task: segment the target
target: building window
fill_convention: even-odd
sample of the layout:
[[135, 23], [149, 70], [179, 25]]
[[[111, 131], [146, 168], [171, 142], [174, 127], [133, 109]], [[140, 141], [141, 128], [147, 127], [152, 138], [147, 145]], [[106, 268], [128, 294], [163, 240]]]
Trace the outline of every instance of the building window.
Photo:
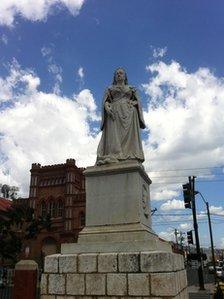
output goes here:
[[85, 214], [86, 213], [82, 212], [80, 214], [80, 226], [85, 226]]
[[58, 217], [62, 217], [63, 215], [63, 204], [62, 200], [59, 200], [58, 203]]
[[57, 204], [58, 203], [54, 202], [52, 204], [52, 217], [55, 218], [58, 216], [58, 210], [57, 212], [58, 208], [57, 210]]
[[44, 202], [42, 202], [41, 205], [41, 215], [42, 217], [46, 217], [47, 211], [46, 207], [46, 203]]
[[53, 214], [53, 201], [50, 201], [48, 204], [48, 213], [52, 218]]

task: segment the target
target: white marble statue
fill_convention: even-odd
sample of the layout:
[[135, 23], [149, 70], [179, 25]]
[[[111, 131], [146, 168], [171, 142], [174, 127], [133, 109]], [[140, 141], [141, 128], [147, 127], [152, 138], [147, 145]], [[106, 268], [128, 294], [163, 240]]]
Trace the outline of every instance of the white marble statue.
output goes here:
[[100, 165], [122, 161], [129, 160], [136, 160], [140, 162], [144, 162], [144, 157], [140, 133], [140, 128], [144, 129], [145, 127], [141, 105], [135, 88], [129, 85], [127, 81], [127, 76], [123, 68], [119, 68], [115, 71], [113, 84], [107, 88], [103, 99], [102, 124], [101, 123], [102, 136], [97, 151], [97, 160], [96, 164]]

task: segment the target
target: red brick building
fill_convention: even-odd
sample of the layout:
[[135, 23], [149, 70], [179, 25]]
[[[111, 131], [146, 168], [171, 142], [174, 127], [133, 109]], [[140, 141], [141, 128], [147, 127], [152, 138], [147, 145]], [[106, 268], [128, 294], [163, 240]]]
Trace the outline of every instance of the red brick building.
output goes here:
[[12, 203], [12, 201], [2, 197], [0, 197], [0, 212], [3, 211], [5, 211], [11, 207]]
[[41, 262], [43, 256], [54, 253], [60, 252], [60, 247], [61, 243], [72, 242], [76, 242], [79, 231], [85, 226], [85, 179], [83, 173], [84, 168], [78, 168], [75, 163], [75, 159], [67, 159], [65, 164], [59, 164], [46, 166], [42, 166], [39, 164], [32, 164], [30, 185], [29, 204], [35, 211], [35, 217], [43, 216], [45, 217], [49, 213], [51, 217], [51, 227], [49, 231], [45, 230], [40, 233], [35, 240], [29, 240], [24, 244], [23, 257], [35, 260]]

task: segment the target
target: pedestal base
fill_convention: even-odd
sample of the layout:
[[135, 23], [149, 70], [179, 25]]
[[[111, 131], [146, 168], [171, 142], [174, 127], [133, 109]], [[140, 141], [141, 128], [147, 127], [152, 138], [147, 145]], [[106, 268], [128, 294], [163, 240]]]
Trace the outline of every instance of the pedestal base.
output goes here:
[[87, 227], [83, 229], [79, 235], [78, 243], [67, 243], [61, 245], [61, 254], [84, 253], [91, 253], [116, 252], [120, 252], [147, 251], [151, 250], [153, 251], [158, 250], [171, 252], [171, 247], [169, 243], [158, 238], [158, 236], [152, 232], [150, 228], [138, 223], [139, 224], [134, 224], [106, 226]]
[[188, 299], [186, 273], [184, 266], [183, 256], [173, 253], [154, 251], [150, 252], [135, 252], [131, 253], [123, 252], [118, 253], [114, 252], [100, 254], [96, 253], [88, 254], [54, 255], [45, 257], [45, 271], [41, 279], [41, 299], [52, 299], [61, 298], [78, 299], [82, 298], [89, 299], [119, 298], [123, 299], [132, 297], [134, 299], [163, 298]]

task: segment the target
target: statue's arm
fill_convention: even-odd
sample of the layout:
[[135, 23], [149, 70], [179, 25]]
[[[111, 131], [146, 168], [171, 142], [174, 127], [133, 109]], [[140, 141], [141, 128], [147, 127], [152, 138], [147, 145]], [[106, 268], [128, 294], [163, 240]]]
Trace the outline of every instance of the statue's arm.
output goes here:
[[113, 112], [112, 107], [110, 103], [111, 103], [111, 97], [110, 93], [109, 88], [107, 88], [104, 94], [103, 100], [102, 111], [102, 117], [101, 126], [101, 130], [103, 130], [107, 115], [113, 119], [114, 121], [115, 117], [115, 116]]
[[106, 114], [114, 120], [115, 120], [115, 117], [111, 103], [112, 100], [111, 95], [109, 88], [108, 88], [105, 93], [104, 98], [104, 108], [106, 112]]
[[137, 109], [139, 118], [140, 126], [142, 129], [146, 128], [145, 122], [144, 120], [143, 113], [141, 105], [140, 98], [136, 89], [137, 88], [131, 87], [132, 91], [132, 100], [133, 104], [136, 108]]

